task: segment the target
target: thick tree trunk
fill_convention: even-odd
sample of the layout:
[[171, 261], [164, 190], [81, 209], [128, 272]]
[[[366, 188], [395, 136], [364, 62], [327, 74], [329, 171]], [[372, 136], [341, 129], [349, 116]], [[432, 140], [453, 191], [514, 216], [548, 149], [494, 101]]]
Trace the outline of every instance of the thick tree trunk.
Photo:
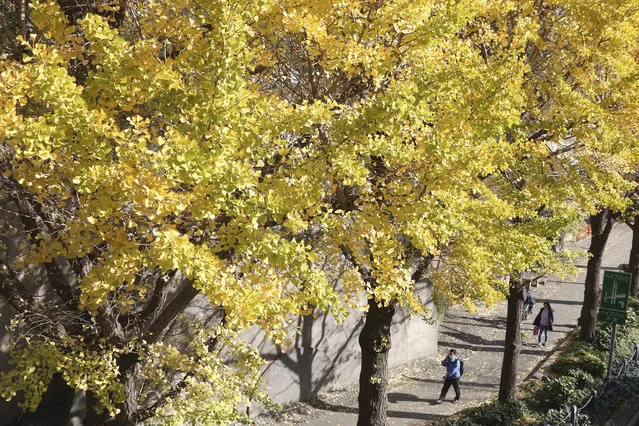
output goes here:
[[516, 388], [518, 359], [521, 346], [521, 313], [523, 305], [524, 295], [524, 286], [517, 282], [511, 281], [510, 285], [507, 308], [506, 331], [499, 392], [498, 400], [502, 403], [506, 403], [514, 401], [516, 397]]
[[359, 340], [362, 356], [359, 386], [359, 405], [358, 426], [383, 426], [388, 424], [386, 415], [388, 400], [387, 401], [388, 357], [391, 346], [391, 322], [396, 309], [392, 306], [381, 307], [371, 298], [368, 303], [369, 307], [364, 326], [359, 336]]
[[313, 383], [313, 364], [316, 353], [316, 349], [313, 345], [313, 326], [315, 319], [313, 315], [306, 315], [302, 317], [301, 340], [301, 347], [297, 349], [298, 363], [295, 365], [299, 379], [300, 391], [299, 399], [303, 401], [312, 398], [314, 394]]
[[631, 250], [629, 260], [629, 266], [628, 271], [632, 273], [631, 288], [631, 296], [636, 297], [639, 293], [639, 217], [635, 217], [634, 222], [632, 228], [633, 232], [633, 236]]
[[125, 387], [125, 399], [121, 406], [121, 410], [112, 422], [105, 423], [105, 425], [114, 426], [130, 426], [137, 424], [135, 418], [138, 408], [138, 395], [136, 383], [136, 369], [139, 359], [138, 353], [128, 353], [121, 356], [118, 360], [118, 366], [120, 371], [121, 379]]
[[138, 408], [135, 375], [136, 366], [139, 360], [138, 354], [132, 353], [128, 353], [121, 356], [118, 360], [118, 365], [120, 373], [120, 379], [125, 387], [125, 400], [119, 406], [120, 411], [117, 415], [112, 417], [105, 411], [98, 413], [94, 412], [93, 407], [96, 403], [94, 394], [90, 391], [87, 392], [87, 415], [84, 426], [135, 426], [139, 423], [136, 418]]
[[580, 339], [586, 341], [592, 341], [595, 335], [595, 330], [597, 322], [597, 313], [601, 295], [601, 286], [599, 277], [605, 247], [613, 225], [613, 219], [612, 214], [609, 210], [605, 209], [590, 218], [591, 222], [591, 230], [592, 234], [590, 246], [588, 251], [589, 257], [585, 282], [584, 299], [580, 319]]

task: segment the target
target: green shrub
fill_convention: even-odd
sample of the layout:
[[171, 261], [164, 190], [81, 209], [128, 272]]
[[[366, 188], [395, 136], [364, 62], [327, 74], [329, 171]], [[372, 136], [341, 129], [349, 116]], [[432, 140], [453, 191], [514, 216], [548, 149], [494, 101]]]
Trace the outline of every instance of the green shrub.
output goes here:
[[582, 342], [574, 342], [568, 350], [562, 353], [557, 361], [551, 366], [550, 370], [554, 373], [559, 375], [563, 375], [573, 371], [579, 370], [584, 371], [595, 377], [603, 377], [606, 372], [607, 366], [605, 362], [600, 356], [601, 352], [594, 350], [593, 346]]
[[496, 401], [477, 407], [465, 410], [457, 416], [453, 418], [435, 422], [436, 425], [443, 426], [451, 426], [504, 425], [525, 425], [527, 424], [525, 419], [529, 412], [526, 404], [520, 401], [516, 401], [512, 403], [502, 404], [497, 401]]
[[[542, 418], [550, 425], [564, 425], [569, 424], [570, 417], [570, 413], [567, 409], [560, 410], [552, 409]], [[577, 413], [577, 424], [581, 426], [588, 426], [592, 424], [588, 416], [581, 413]]]
[[595, 385], [595, 381], [593, 377], [587, 373], [573, 370], [567, 374], [552, 380], [546, 384], [543, 388], [534, 395], [536, 406], [540, 408], [551, 409], [558, 409], [567, 405], [578, 404], [591, 394], [591, 390]]
[[518, 394], [521, 400], [525, 400], [530, 398], [543, 388], [545, 384], [542, 380], [528, 380], [518, 385]]
[[526, 404], [520, 401], [515, 401], [515, 402], [504, 404], [496, 403], [482, 406], [481, 408], [470, 415], [468, 419], [472, 424], [481, 425], [509, 425], [516, 424], [516, 421], [526, 416], [528, 412]]

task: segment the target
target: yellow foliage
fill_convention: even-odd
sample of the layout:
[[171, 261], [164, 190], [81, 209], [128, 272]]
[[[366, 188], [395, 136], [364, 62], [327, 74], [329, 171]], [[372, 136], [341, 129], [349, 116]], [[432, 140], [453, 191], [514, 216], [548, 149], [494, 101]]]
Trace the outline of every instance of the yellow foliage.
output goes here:
[[[171, 341], [147, 345], [137, 329], [125, 331], [145, 360], [146, 379], [166, 391], [177, 377], [187, 379], [180, 396], [163, 402], [155, 415], [169, 423], [227, 423], [240, 416], [236, 405], [263, 398], [248, 381], [259, 379], [259, 356], [236, 337], [243, 330], [256, 325], [279, 344], [289, 336], [295, 316], [316, 308], [340, 318], [364, 296], [382, 305], [401, 304], [417, 315], [425, 311], [415, 291], [415, 265], [425, 258], [436, 259], [425, 277], [434, 283], [437, 299], [456, 303], [497, 302], [508, 289], [503, 277], [529, 269], [561, 271], [552, 251], [552, 239], [602, 204], [622, 211], [626, 207], [627, 173], [637, 168], [639, 14], [636, 0], [563, 1], [554, 5], [535, 1], [429, 0], [369, 1], [365, 0], [155, 1], [131, 4], [119, 28], [108, 15], [118, 7], [107, 3], [102, 13], [87, 13], [72, 27], [55, 2], [33, 2], [31, 14], [39, 36], [23, 41], [24, 60], [6, 59], [0, 65], [0, 131], [7, 176], [56, 220], [55, 226], [25, 247], [24, 265], [48, 263], [55, 259], [90, 260], [91, 266], [78, 275], [79, 310], [96, 322], [107, 308], [135, 317], [152, 295], [155, 287], [140, 278], [151, 270], [166, 277], [177, 272], [224, 314], [224, 324], [215, 332], [198, 326], [184, 354]], [[104, 341], [98, 350], [74, 336], [73, 342], [34, 342], [15, 353], [16, 369], [3, 377], [5, 399], [26, 389], [26, 404], [34, 409], [49, 377], [60, 370], [70, 385], [100, 392], [99, 403], [114, 413], [123, 396], [114, 359], [132, 349]], [[228, 345], [229, 353], [216, 353], [208, 344], [218, 339]], [[239, 360], [232, 368], [223, 362], [227, 356]]]

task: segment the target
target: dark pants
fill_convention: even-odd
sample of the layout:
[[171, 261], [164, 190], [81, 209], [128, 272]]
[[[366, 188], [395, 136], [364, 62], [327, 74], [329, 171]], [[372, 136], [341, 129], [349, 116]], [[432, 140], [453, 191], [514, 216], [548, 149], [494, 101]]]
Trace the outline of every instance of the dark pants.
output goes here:
[[445, 378], [443, 387], [439, 399], [444, 399], [451, 385], [453, 386], [455, 393], [455, 400], [459, 400], [460, 399], [460, 395], [459, 378]]

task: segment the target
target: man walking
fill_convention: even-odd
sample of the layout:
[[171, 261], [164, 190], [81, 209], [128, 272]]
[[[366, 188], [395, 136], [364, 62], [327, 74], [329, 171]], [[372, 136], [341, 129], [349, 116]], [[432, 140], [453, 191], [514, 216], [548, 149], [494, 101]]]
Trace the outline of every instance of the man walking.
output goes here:
[[448, 354], [441, 364], [446, 367], [447, 371], [444, 377], [444, 383], [439, 397], [436, 402], [439, 403], [444, 399], [451, 385], [453, 386], [455, 393], [455, 399], [451, 402], [456, 403], [460, 400], [460, 394], [459, 379], [461, 375], [461, 362], [457, 356], [457, 353], [455, 349], [450, 349]]

